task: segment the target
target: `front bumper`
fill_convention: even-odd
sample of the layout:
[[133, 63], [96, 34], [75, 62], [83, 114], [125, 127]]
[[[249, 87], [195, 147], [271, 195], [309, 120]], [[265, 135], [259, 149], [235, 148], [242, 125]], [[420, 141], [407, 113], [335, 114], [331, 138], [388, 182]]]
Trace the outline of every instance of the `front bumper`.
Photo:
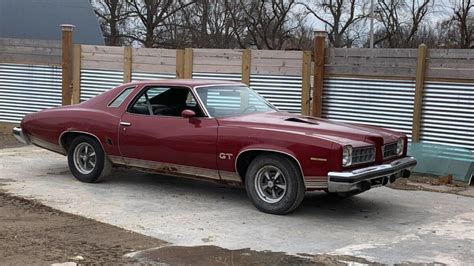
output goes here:
[[415, 158], [411, 157], [407, 157], [395, 160], [390, 163], [358, 169], [346, 172], [328, 172], [328, 192], [340, 192], [363, 191], [367, 190], [373, 187], [386, 185], [390, 182], [394, 182], [398, 177], [408, 177], [412, 169], [416, 166], [417, 162]]
[[14, 127], [12, 130], [13, 135], [16, 139], [22, 143], [26, 144], [30, 144], [30, 143], [29, 139], [25, 135], [20, 127]]

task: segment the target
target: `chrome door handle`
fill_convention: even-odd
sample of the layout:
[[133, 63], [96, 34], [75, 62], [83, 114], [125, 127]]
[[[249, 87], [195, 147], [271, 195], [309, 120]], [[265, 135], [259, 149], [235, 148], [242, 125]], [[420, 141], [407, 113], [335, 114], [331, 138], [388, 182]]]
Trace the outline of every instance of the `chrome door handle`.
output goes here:
[[130, 122], [126, 122], [122, 121], [121, 120], [120, 125], [125, 126], [131, 126], [131, 123]]

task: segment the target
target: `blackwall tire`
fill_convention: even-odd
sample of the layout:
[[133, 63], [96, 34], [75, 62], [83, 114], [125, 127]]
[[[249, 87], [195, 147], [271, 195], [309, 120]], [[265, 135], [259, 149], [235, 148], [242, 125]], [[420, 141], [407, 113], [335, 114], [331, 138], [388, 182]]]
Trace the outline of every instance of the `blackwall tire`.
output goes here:
[[107, 157], [99, 142], [94, 138], [87, 136], [78, 136], [70, 143], [68, 151], [68, 163], [70, 171], [77, 180], [88, 183], [96, 183], [101, 182], [109, 175], [112, 168], [112, 164]]
[[296, 163], [289, 158], [278, 154], [264, 153], [255, 158], [250, 164], [245, 177], [245, 186], [249, 198], [256, 208], [263, 212], [273, 214], [286, 214], [296, 209], [301, 203], [304, 198], [305, 192], [305, 188], [302, 175], [300, 170]]

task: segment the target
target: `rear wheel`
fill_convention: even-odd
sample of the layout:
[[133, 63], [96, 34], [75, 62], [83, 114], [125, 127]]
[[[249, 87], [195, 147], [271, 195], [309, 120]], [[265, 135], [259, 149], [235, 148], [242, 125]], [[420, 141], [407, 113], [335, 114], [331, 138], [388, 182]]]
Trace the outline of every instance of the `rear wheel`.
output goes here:
[[68, 150], [68, 164], [71, 171], [75, 178], [82, 182], [93, 183], [101, 182], [110, 172], [112, 165], [106, 156], [99, 142], [94, 138], [87, 136], [77, 136], [72, 142]]
[[276, 214], [285, 214], [290, 212], [297, 208], [301, 203], [304, 197], [305, 189], [302, 177], [299, 169], [296, 164], [284, 156], [273, 154], [262, 154], [255, 158], [251, 163], [246, 173], [245, 184], [248, 196], [257, 209], [267, 213]]

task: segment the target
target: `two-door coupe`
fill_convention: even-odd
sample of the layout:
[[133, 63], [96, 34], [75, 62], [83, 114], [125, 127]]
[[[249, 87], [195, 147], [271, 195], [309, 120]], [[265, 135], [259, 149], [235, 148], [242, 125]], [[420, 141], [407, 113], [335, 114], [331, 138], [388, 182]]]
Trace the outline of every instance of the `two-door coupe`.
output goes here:
[[124, 84], [80, 104], [48, 109], [25, 116], [20, 127], [13, 129], [13, 133], [21, 142], [30, 143], [66, 155], [71, 172], [79, 180], [85, 182], [101, 182], [114, 166], [131, 166], [167, 174], [208, 179], [222, 182], [243, 184], [251, 201], [261, 211], [277, 214], [285, 214], [297, 208], [303, 200], [306, 191], [321, 190], [342, 196], [354, 195], [374, 187], [386, 185], [401, 177], [408, 177], [412, 168], [416, 165], [416, 159], [407, 156], [407, 139], [405, 135], [381, 128], [334, 122], [323, 119], [281, 112], [257, 93], [241, 83], [203, 80], [163, 80]]

